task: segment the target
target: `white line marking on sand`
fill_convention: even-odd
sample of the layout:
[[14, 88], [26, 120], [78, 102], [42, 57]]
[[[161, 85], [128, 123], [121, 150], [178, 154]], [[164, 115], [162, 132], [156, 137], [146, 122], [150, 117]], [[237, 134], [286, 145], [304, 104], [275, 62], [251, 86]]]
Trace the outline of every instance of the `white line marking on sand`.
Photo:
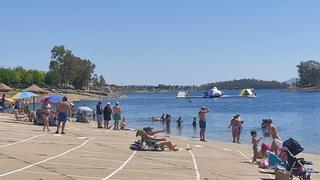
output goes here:
[[[39, 174], [50, 175], [57, 176], [61, 176], [61, 174], [55, 173], [40, 172], [34, 171], [20, 171], [23, 173]], [[83, 176], [68, 174], [63, 174], [66, 176], [76, 177], [78, 178], [93, 179], [102, 179], [98, 177], [93, 177]]]
[[0, 175], [0, 177], [3, 177], [14, 173], [19, 172], [34, 166], [48, 161], [54, 159], [58, 157], [60, 157], [73, 151], [83, 146], [89, 142], [90, 141], [94, 139], [95, 138], [91, 138], [91, 139], [85, 141], [85, 142], [78, 146], [64, 152], [60, 154], [46, 159], [29, 165], [19, 169], [5, 173]]
[[238, 150], [236, 151], [245, 158], [250, 161], [250, 157], [249, 159], [245, 154]]
[[227, 148], [222, 149], [226, 151], [231, 151], [232, 153], [232, 150]]
[[127, 163], [133, 158], [137, 151], [134, 151], [130, 157], [116, 170], [108, 176], [102, 179], [102, 180], [106, 180], [112, 177], [113, 176], [126, 166]]
[[196, 147], [201, 148], [205, 146], [199, 145], [193, 145]]
[[200, 180], [200, 175], [197, 164], [195, 157], [191, 149], [190, 148], [189, 144], [187, 144], [187, 149], [189, 149], [189, 151], [193, 160], [194, 167], [196, 172], [196, 179], [199, 180]]
[[30, 138], [26, 139], [16, 142], [4, 145], [1, 145], [0, 148], [11, 146], [17, 144], [31, 140], [41, 136], [44, 136], [46, 134], [40, 134], [42, 135], [37, 135]]
[[[245, 158], [250, 161], [250, 157], [249, 159], [245, 154], [238, 150], [236, 151]], [[267, 175], [271, 178], [274, 178], [269, 174]], [[264, 170], [261, 171], [266, 172]]]

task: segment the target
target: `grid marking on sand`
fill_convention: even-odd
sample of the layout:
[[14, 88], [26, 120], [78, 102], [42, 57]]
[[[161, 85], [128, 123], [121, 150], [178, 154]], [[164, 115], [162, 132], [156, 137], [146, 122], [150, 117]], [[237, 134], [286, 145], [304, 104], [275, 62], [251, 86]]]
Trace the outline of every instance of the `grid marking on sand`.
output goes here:
[[190, 148], [189, 144], [187, 144], [187, 149], [189, 149], [190, 154], [193, 160], [194, 168], [196, 172], [196, 179], [199, 180], [200, 180], [200, 175], [196, 160], [194, 155], [191, 149]]
[[[249, 159], [245, 154], [238, 150], [236, 151], [245, 158], [250, 161], [250, 157]], [[273, 178], [272, 175], [268, 174], [267, 175], [271, 178]], [[262, 172], [267, 172], [265, 170], [261, 169]]]
[[37, 135], [23, 140], [16, 142], [8, 144], [2, 145], [0, 147], [1, 148], [10, 146], [24, 142], [34, 139], [38, 137], [40, 137], [45, 135], [47, 134], [40, 134], [42, 135]]
[[109, 175], [106, 177], [102, 179], [105, 180], [109, 179], [117, 173], [126, 166], [127, 163], [133, 158], [137, 151], [134, 151], [130, 157], [122, 164], [119, 168]]
[[95, 138], [91, 138], [91, 139], [85, 141], [85, 142], [78, 146], [68, 150], [62, 153], [52, 157], [46, 159], [29, 165], [19, 169], [5, 173], [0, 175], [0, 177], [3, 177], [14, 173], [19, 172], [34, 166], [48, 161], [54, 159], [58, 157], [60, 157], [73, 151], [83, 146], [89, 142], [90, 141], [94, 139]]

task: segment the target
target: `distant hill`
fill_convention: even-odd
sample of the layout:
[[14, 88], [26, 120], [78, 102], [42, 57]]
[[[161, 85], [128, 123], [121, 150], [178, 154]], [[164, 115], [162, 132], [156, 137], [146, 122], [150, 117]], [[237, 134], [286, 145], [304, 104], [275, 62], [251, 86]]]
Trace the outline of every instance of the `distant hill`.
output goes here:
[[246, 88], [265, 89], [276, 89], [287, 88], [288, 86], [288, 84], [287, 83], [283, 83], [276, 81], [268, 81], [253, 79], [239, 79], [241, 80], [224, 81], [211, 83], [205, 84], [200, 86], [200, 89], [205, 90], [215, 87], [216, 87], [219, 89], [241, 89]]
[[298, 79], [296, 78], [292, 78], [288, 80], [283, 82], [284, 83], [289, 84], [293, 84], [298, 82]]

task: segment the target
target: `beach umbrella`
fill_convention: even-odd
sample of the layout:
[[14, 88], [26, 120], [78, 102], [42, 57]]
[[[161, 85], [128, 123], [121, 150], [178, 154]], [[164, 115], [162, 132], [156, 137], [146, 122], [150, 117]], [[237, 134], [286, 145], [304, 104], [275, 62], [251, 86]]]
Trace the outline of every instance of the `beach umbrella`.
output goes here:
[[30, 92], [23, 91], [23, 92], [18, 93], [13, 96], [12, 99], [16, 100], [19, 99], [30, 99], [28, 98], [39, 96], [37, 94]]
[[43, 103], [43, 102], [48, 101], [52, 103], [57, 103], [62, 102], [63, 97], [58, 95], [48, 95], [50, 96], [45, 96], [40, 99], [39, 101]]
[[77, 109], [88, 112], [93, 112], [93, 110], [89, 107], [85, 106], [81, 106], [83, 107], [78, 107]]
[[0, 83], [0, 92], [8, 92], [12, 90], [12, 88], [2, 83]]
[[[24, 91], [31, 92], [39, 94], [44, 94], [49, 92], [45, 90], [34, 84], [32, 85], [24, 90]], [[35, 97], [33, 97], [33, 109], [35, 112], [35, 101], [36, 103]]]
[[49, 92], [45, 90], [34, 84], [29, 87], [25, 89], [24, 90], [24, 91], [31, 92], [39, 94], [44, 94]]

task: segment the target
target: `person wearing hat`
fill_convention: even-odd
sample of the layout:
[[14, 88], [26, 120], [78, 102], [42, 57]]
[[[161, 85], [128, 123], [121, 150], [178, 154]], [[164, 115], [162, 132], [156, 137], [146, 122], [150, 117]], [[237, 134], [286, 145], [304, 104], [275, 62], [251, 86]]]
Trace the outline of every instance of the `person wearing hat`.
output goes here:
[[97, 122], [98, 128], [104, 128], [102, 127], [103, 113], [102, 102], [99, 101], [97, 105], [96, 106], [96, 110]]
[[104, 129], [107, 129], [105, 128], [109, 129], [109, 121], [110, 121], [113, 114], [111, 106], [111, 104], [109, 101], [106, 106], [105, 106], [103, 111], [104, 121]]
[[113, 114], [114, 124], [114, 128], [115, 130], [119, 130], [119, 122], [121, 119], [121, 114], [120, 116], [121, 110], [120, 103], [118, 102], [117, 101], [114, 107], [113, 105]]
[[209, 109], [204, 106], [203, 105], [198, 113], [199, 117], [200, 136], [200, 141], [206, 141], [205, 138], [206, 122], [206, 113], [210, 112]]
[[228, 128], [230, 129], [231, 128], [232, 135], [233, 139], [233, 143], [240, 143], [240, 131], [242, 127], [242, 125], [240, 117], [240, 113], [236, 113], [236, 115], [235, 113], [232, 120], [231, 118], [230, 124]]

